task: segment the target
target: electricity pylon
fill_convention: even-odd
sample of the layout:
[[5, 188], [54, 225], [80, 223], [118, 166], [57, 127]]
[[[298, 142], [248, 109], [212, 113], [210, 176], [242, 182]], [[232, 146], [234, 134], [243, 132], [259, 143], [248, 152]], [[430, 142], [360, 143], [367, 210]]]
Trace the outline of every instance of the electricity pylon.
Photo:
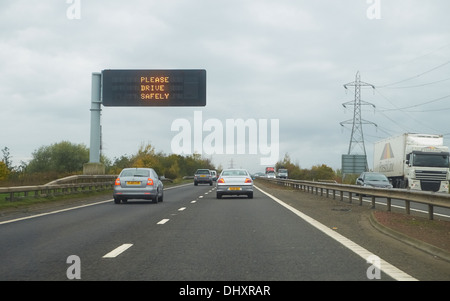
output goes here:
[[[375, 90], [375, 86], [371, 84], [360, 81], [360, 75], [359, 70], [356, 74], [356, 80], [353, 82], [344, 85], [344, 89], [348, 89], [348, 86], [355, 86], [355, 100], [348, 102], [342, 104], [345, 108], [350, 105], [354, 105], [354, 110], [353, 119], [341, 122], [340, 125], [342, 126], [345, 124], [352, 124], [352, 129], [350, 142], [348, 151], [348, 155], [357, 154], [366, 156], [365, 144], [364, 143], [363, 129], [362, 124], [371, 124], [377, 126], [375, 123], [362, 119], [361, 110], [361, 105], [369, 105], [375, 107], [372, 103], [369, 103], [361, 100], [361, 86], [367, 86], [371, 87]], [[368, 170], [367, 157], [366, 159], [366, 170]], [[359, 147], [359, 152], [354, 149]]]

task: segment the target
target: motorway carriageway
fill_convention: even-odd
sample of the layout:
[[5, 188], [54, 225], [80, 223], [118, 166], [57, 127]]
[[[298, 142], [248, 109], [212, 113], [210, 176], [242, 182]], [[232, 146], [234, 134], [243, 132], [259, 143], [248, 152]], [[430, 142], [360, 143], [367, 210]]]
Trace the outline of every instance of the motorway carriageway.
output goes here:
[[[364, 248], [256, 186], [253, 199], [241, 198], [230, 198], [216, 199], [214, 186], [186, 184], [165, 189], [164, 202], [155, 204], [141, 200], [131, 200], [126, 204], [115, 204], [109, 199], [96, 203], [0, 222], [0, 247], [1, 261], [0, 280], [67, 280], [74, 268], [79, 268], [78, 275], [82, 280], [125, 280], [238, 281], [345, 280], [416, 280], [414, 276], [408, 274]], [[79, 259], [79, 266], [73, 267], [69, 258]]]

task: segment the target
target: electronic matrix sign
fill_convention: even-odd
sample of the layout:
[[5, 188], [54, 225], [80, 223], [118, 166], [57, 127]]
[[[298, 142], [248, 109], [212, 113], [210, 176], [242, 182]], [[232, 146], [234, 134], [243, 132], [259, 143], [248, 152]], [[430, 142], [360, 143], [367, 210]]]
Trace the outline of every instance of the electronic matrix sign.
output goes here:
[[105, 106], [206, 106], [206, 70], [200, 69], [187, 69], [185, 70], [102, 70], [102, 104]]

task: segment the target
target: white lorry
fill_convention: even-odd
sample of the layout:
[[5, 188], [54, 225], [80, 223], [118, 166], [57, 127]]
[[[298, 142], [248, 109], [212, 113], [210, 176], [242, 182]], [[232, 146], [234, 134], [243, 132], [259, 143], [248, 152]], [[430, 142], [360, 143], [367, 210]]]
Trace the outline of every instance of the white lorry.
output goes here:
[[391, 182], [394, 188], [404, 188], [427, 191], [449, 192], [449, 182], [450, 178], [449, 165], [449, 151], [448, 147], [443, 145], [443, 135], [418, 134], [406, 133], [401, 135], [389, 138], [376, 142], [374, 146], [374, 171], [385, 174]]

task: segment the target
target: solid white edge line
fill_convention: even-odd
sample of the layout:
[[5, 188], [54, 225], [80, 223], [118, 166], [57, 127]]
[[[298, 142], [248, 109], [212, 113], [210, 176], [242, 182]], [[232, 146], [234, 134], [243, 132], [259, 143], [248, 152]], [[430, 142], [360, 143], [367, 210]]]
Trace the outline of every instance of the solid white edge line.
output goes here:
[[116, 257], [132, 246], [134, 244], [122, 244], [122, 245], [118, 247], [110, 252], [104, 255], [102, 258], [114, 258]]
[[110, 199], [108, 200], [102, 201], [94, 203], [77, 206], [49, 212], [39, 214], [28, 216], [6, 221], [0, 222], [0, 225], [28, 219], [36, 218], [37, 217], [49, 215], [63, 212], [91, 206], [100, 204], [113, 201]]
[[[367, 261], [368, 257], [374, 255], [374, 254], [338, 233], [326, 226], [305, 214], [298, 210], [290, 206], [279, 199], [266, 192], [260, 188], [254, 185], [254, 187], [301, 218], [316, 228], [337, 241]], [[400, 281], [417, 281], [417, 279], [402, 271], [391, 264], [380, 258], [380, 269], [387, 274], [393, 278]]]

